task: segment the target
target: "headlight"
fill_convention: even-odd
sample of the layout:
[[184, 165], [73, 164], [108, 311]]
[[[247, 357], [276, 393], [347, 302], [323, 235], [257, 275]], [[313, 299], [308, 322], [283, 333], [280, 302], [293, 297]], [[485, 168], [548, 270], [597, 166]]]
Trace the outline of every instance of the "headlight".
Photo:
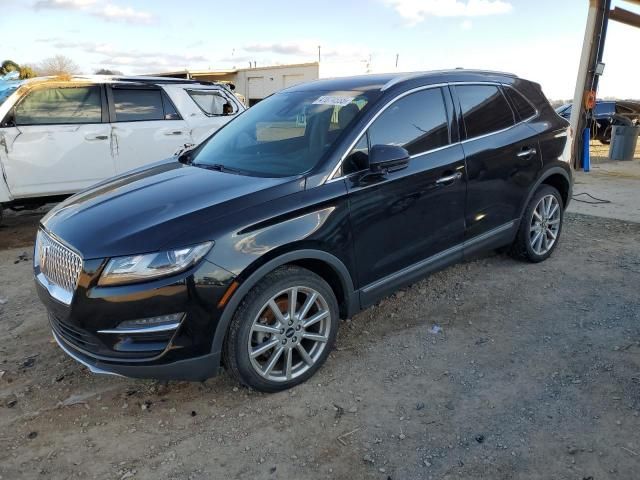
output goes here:
[[114, 285], [138, 282], [170, 275], [186, 270], [202, 259], [212, 247], [213, 242], [206, 242], [201, 244], [178, 249], [148, 254], [113, 258], [109, 261], [102, 274], [98, 284], [102, 286]]

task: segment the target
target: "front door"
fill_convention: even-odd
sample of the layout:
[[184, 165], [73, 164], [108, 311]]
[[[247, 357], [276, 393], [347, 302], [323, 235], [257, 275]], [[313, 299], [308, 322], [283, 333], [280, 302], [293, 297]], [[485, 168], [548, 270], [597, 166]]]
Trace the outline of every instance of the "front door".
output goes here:
[[116, 170], [118, 174], [140, 167], [146, 164], [162, 160], [171, 156], [184, 144], [193, 143], [189, 128], [176, 109], [164, 91], [158, 87], [139, 87], [120, 85], [115, 84], [107, 91], [112, 106], [111, 111], [112, 131], [116, 154]]
[[110, 127], [107, 122], [106, 109], [103, 116], [104, 94], [100, 85], [56, 86], [44, 84], [36, 87], [19, 100], [12, 112], [11, 126], [0, 128], [3, 146], [1, 154], [10, 191], [14, 198], [48, 196], [74, 193], [113, 175], [115, 171], [110, 146]]
[[[353, 162], [347, 157], [345, 164], [349, 194], [350, 213], [362, 306], [366, 306], [405, 283], [416, 280], [430, 270], [448, 262], [461, 258], [464, 232], [464, 211], [466, 187], [464, 154], [460, 144], [452, 141], [450, 124], [452, 105], [448, 89], [435, 87], [409, 94], [391, 104], [373, 123], [352, 153], [355, 158]], [[412, 155], [408, 167], [385, 175], [373, 175], [367, 171], [366, 156], [371, 145], [401, 145]]]

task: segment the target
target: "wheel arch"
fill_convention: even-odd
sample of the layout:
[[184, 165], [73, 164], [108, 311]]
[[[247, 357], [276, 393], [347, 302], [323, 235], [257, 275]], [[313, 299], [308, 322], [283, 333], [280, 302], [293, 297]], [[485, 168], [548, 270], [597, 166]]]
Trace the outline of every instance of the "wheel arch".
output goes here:
[[[339, 305], [341, 318], [347, 318], [357, 311], [359, 307], [352, 278], [347, 268], [341, 260], [329, 253], [321, 250], [307, 249], [302, 249], [287, 252], [269, 260], [251, 271], [241, 282], [224, 308], [215, 331], [212, 346], [212, 353], [221, 351], [229, 325], [236, 310], [247, 293], [266, 275], [279, 267], [286, 265], [296, 265], [308, 269], [323, 278], [330, 286], [336, 295]], [[242, 274], [237, 278], [242, 278]]]
[[570, 174], [563, 167], [555, 166], [546, 170], [538, 179], [529, 192], [526, 199], [521, 208], [520, 219], [531, 199], [539, 187], [544, 184], [549, 185], [557, 189], [561, 195], [563, 202], [563, 206], [565, 210], [571, 199], [572, 183]]

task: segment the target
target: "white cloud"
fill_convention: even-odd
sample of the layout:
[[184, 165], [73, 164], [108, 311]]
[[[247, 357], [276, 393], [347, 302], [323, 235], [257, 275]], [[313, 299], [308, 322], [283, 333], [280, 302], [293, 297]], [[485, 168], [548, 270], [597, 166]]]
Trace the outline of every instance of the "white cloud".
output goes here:
[[106, 6], [92, 12], [93, 15], [110, 21], [122, 21], [130, 23], [150, 23], [154, 17], [148, 12], [140, 11], [136, 10], [131, 7], [122, 7], [112, 4], [107, 4]]
[[413, 25], [420, 23], [430, 16], [441, 17], [470, 17], [494, 15], [507, 13], [511, 11], [513, 7], [510, 2], [502, 0], [385, 0], [386, 3], [394, 8], [398, 14], [408, 22], [408, 24]]
[[153, 19], [153, 15], [148, 12], [137, 10], [129, 6], [121, 6], [110, 3], [98, 5], [96, 0], [38, 0], [32, 6], [37, 10], [45, 9], [70, 10], [77, 10], [85, 12], [108, 21], [117, 21], [131, 23], [151, 23]]
[[92, 5], [96, 3], [96, 0], [39, 0], [34, 4], [34, 8], [39, 9], [68, 9], [70, 10], [83, 9]]

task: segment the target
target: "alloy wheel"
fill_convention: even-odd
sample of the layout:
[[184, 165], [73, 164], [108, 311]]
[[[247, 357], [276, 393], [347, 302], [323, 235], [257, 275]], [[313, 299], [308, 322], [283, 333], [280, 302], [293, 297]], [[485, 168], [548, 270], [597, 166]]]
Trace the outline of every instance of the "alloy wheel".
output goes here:
[[538, 255], [544, 255], [551, 250], [557, 239], [560, 227], [561, 217], [561, 207], [557, 198], [553, 195], [549, 194], [540, 199], [533, 211], [530, 227], [530, 245], [534, 253]]
[[280, 292], [270, 298], [263, 306], [253, 321], [248, 339], [248, 349], [251, 365], [260, 376], [270, 381], [285, 382], [304, 374], [315, 364], [322, 354], [328, 343], [332, 319], [327, 301], [319, 292], [311, 288], [300, 286], [294, 286]]

